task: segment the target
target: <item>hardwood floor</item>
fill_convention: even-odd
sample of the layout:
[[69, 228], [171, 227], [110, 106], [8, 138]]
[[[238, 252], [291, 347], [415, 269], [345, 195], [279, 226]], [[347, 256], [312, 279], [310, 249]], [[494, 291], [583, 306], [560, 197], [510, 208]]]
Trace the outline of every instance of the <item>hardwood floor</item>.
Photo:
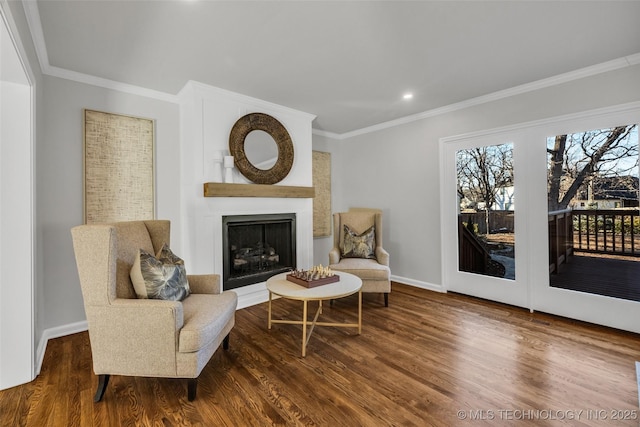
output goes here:
[[[169, 426], [188, 425], [211, 426], [400, 426], [507, 425], [638, 425], [638, 388], [634, 361], [640, 360], [640, 336], [455, 294], [441, 294], [394, 283], [388, 309], [383, 306], [381, 295], [365, 295], [363, 305], [363, 333], [359, 336], [350, 328], [317, 327], [310, 340], [306, 358], [300, 358], [301, 326], [275, 324], [270, 332], [266, 327], [267, 303], [238, 311], [229, 351], [219, 349], [200, 376], [196, 401], [188, 402], [185, 380], [112, 376], [102, 403], [91, 401], [98, 381], [92, 371], [88, 333], [81, 333], [49, 341], [41, 374], [31, 383], [0, 392], [0, 418], [2, 426]], [[326, 306], [322, 316], [333, 321], [353, 320], [357, 303], [354, 295]], [[301, 302], [274, 300], [274, 316], [296, 318], [302, 313]]]

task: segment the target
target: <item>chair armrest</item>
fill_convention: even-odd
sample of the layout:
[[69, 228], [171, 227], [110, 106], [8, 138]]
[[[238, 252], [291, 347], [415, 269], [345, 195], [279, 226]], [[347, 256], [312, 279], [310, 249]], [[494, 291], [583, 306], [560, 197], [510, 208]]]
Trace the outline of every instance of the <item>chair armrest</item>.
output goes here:
[[188, 283], [189, 281], [190, 292], [196, 294], [220, 294], [221, 292], [220, 276], [217, 274], [208, 274], [204, 275], [187, 275]]
[[335, 264], [339, 263], [340, 259], [340, 252], [339, 248], [335, 247], [334, 246], [329, 253], [329, 264]]
[[149, 325], [153, 325], [165, 321], [173, 328], [174, 332], [182, 327], [184, 322], [182, 302], [178, 301], [172, 301], [156, 299], [130, 299], [118, 298], [113, 301], [107, 310], [113, 310], [108, 312], [112, 322], [123, 320], [128, 323], [127, 331], [131, 328], [132, 322], [137, 323], [149, 321]]
[[176, 301], [169, 301], [150, 299], [116, 299], [108, 306], [90, 306], [86, 307], [94, 369], [95, 374], [107, 374], [149, 376], [175, 376], [176, 368], [176, 351], [178, 347], [179, 330], [183, 327], [184, 319], [182, 302]]
[[381, 247], [377, 247], [375, 251], [375, 255], [378, 262], [380, 264], [387, 266], [389, 266], [389, 254], [386, 250]]

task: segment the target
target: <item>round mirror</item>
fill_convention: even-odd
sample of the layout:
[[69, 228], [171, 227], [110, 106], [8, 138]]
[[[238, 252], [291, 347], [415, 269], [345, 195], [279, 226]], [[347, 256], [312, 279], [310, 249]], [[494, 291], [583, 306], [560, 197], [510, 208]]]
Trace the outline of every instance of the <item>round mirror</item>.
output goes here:
[[278, 157], [278, 148], [274, 139], [266, 132], [262, 130], [253, 130], [245, 137], [244, 148], [247, 160], [257, 168], [261, 170], [270, 170], [275, 164]]
[[263, 113], [251, 113], [240, 118], [231, 129], [229, 140], [229, 147], [230, 153], [234, 158], [234, 162], [241, 174], [251, 181], [258, 184], [274, 184], [284, 179], [292, 168], [294, 152], [291, 138], [285, 127], [275, 118]]

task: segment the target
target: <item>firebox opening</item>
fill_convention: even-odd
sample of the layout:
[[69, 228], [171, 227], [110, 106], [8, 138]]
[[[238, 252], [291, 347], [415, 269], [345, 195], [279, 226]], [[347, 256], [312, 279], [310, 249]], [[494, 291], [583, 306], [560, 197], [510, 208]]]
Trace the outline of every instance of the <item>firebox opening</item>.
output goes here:
[[223, 216], [223, 266], [224, 270], [223, 289], [227, 290], [265, 281], [275, 274], [296, 268], [295, 227], [296, 213], [284, 214], [246, 215], [238, 216]]

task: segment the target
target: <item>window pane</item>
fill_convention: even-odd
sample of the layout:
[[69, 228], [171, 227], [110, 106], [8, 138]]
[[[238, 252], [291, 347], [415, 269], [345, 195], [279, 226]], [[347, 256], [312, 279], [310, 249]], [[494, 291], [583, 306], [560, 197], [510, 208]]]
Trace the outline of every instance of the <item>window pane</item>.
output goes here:
[[592, 130], [547, 138], [548, 166], [549, 256], [550, 286], [554, 287], [631, 300], [640, 301], [640, 287], [636, 285], [640, 269], [640, 218], [638, 208], [638, 125], [628, 125], [610, 128]]
[[515, 280], [515, 255], [514, 210], [515, 204], [513, 162], [513, 143], [471, 148], [456, 152], [457, 186], [459, 205], [458, 221], [459, 270]]

